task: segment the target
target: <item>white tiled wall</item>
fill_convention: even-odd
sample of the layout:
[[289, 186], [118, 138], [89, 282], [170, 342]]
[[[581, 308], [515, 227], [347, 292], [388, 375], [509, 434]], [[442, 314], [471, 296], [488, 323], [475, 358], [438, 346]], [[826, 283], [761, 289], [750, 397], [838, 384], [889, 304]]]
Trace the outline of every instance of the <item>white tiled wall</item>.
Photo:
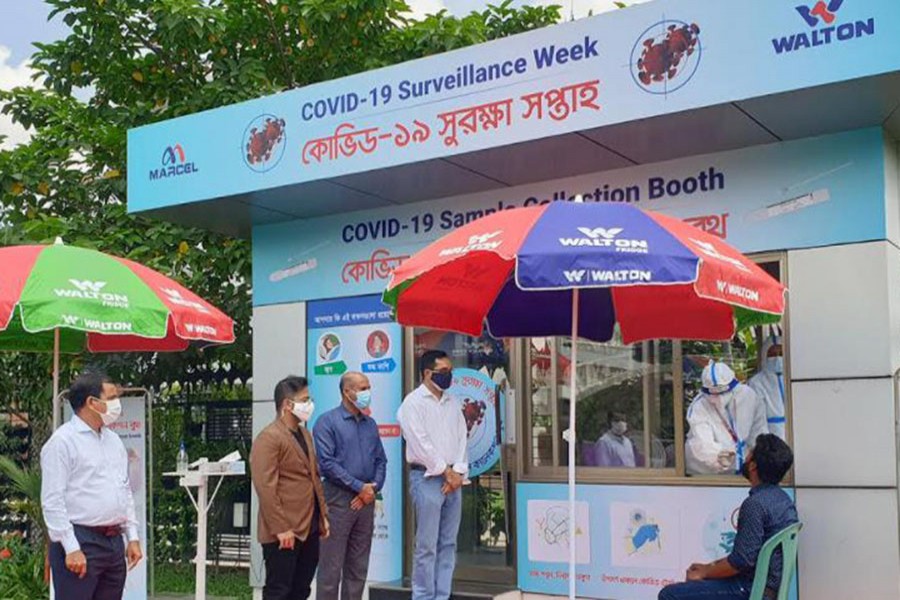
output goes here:
[[799, 558], [800, 595], [801, 600], [897, 600], [900, 596], [900, 544], [898, 540], [897, 490], [860, 490], [800, 489], [797, 494], [798, 505], [804, 525], [801, 535]]
[[900, 148], [897, 141], [892, 138], [890, 134], [885, 131], [885, 167], [886, 219], [887, 239], [900, 247]]
[[871, 243], [795, 251], [788, 253], [788, 270], [790, 294], [790, 372], [793, 380], [871, 377], [888, 377], [892, 375], [892, 331], [888, 324], [891, 303], [887, 276], [889, 251], [895, 249], [886, 242]]
[[895, 415], [892, 378], [822, 381], [796, 383], [792, 384], [794, 448], [796, 463], [795, 474], [797, 486], [854, 487], [895, 487], [897, 483], [897, 461], [895, 447]]

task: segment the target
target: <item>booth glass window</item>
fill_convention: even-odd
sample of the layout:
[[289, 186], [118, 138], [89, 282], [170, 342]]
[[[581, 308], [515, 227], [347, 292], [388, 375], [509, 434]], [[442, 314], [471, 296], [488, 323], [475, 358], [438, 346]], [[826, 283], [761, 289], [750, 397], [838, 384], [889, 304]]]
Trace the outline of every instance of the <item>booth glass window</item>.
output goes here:
[[[789, 378], [786, 367], [788, 348], [783, 321], [763, 323], [743, 329], [727, 342], [657, 340], [625, 346], [618, 337], [605, 344], [579, 341], [577, 373], [576, 460], [580, 479], [612, 482], [645, 479], [724, 482], [739, 482], [740, 465], [760, 433], [774, 433], [790, 442]], [[524, 382], [528, 404], [525, 416], [524, 476], [534, 479], [564, 478], [568, 460], [568, 447], [563, 435], [569, 424], [571, 341], [567, 338], [531, 338], [526, 345], [528, 367]], [[702, 372], [710, 361], [723, 362], [727, 367], [716, 367], [716, 374], [733, 372], [737, 381], [718, 395], [703, 393]], [[761, 267], [781, 281], [784, 275], [780, 257], [757, 260]]]
[[[608, 343], [579, 342], [576, 372], [577, 391], [576, 420], [576, 466], [610, 469], [675, 469], [675, 421], [674, 414], [675, 374], [673, 370], [673, 344], [668, 341], [655, 341], [626, 346], [617, 338]], [[567, 338], [535, 338], [530, 341], [531, 402], [531, 457], [533, 466], [568, 466], [568, 451], [562, 434], [569, 426], [571, 359], [571, 341]]]

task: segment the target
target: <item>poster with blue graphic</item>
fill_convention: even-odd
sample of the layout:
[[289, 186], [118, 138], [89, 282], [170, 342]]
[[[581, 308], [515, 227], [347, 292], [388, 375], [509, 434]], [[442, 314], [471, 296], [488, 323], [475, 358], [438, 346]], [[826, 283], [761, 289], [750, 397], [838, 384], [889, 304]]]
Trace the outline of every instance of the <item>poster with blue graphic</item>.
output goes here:
[[402, 448], [400, 428], [395, 416], [402, 400], [402, 328], [391, 320], [390, 312], [380, 301], [380, 296], [365, 296], [334, 300], [315, 301], [307, 304], [307, 353], [310, 393], [317, 406], [310, 425], [311, 429], [322, 414], [339, 406], [341, 402], [339, 384], [341, 376], [348, 371], [363, 372], [370, 381], [372, 392], [370, 415], [376, 421], [388, 460], [386, 482], [376, 501], [375, 528], [368, 573], [369, 581], [380, 582], [399, 580], [402, 575], [402, 505]]
[[499, 441], [502, 437], [501, 424], [505, 409], [504, 395], [501, 389], [492, 378], [482, 371], [465, 368], [459, 368], [453, 370], [453, 382], [448, 394], [460, 401], [467, 426], [467, 445], [469, 464], [469, 477], [474, 477], [489, 471], [500, 460], [500, 446]]
[[[517, 485], [518, 543], [518, 583], [521, 591], [557, 595], [567, 594], [569, 543], [575, 543], [577, 596], [613, 600], [656, 600], [660, 589], [668, 584], [683, 581], [688, 565], [699, 562], [708, 563], [728, 555], [733, 548], [740, 505], [747, 496], [745, 488], [726, 488], [581, 485], [577, 487], [575, 523], [570, 523], [567, 485], [521, 483]], [[796, 585], [790, 598], [797, 598]]]

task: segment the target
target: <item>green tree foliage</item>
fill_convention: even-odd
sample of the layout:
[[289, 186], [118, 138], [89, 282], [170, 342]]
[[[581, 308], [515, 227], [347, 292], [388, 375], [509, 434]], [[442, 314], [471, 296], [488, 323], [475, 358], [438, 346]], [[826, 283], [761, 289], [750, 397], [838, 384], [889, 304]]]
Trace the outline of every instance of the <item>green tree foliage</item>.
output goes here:
[[220, 307], [237, 320], [238, 342], [230, 347], [171, 356], [116, 357], [106, 362], [124, 382], [146, 386], [205, 374], [213, 366], [231, 369], [231, 376], [246, 377], [250, 371], [250, 243], [126, 213], [126, 135], [127, 129], [501, 37], [551, 24], [559, 19], [559, 7], [515, 9], [508, 1], [458, 19], [443, 12], [420, 21], [410, 20], [404, 0], [49, 0], [54, 18], [61, 19], [71, 28], [67, 38], [39, 46], [33, 58], [37, 87], [0, 92], [1, 110], [35, 133], [30, 143], [0, 154], [0, 241], [12, 237], [46, 244], [59, 235], [67, 242], [124, 256], [168, 274]]

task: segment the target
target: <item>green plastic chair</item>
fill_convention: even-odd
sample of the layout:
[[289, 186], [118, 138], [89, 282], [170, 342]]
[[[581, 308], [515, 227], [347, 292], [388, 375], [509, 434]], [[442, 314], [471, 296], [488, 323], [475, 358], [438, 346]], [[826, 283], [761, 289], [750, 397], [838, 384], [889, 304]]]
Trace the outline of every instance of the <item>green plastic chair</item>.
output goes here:
[[764, 596], [769, 572], [770, 561], [774, 552], [778, 547], [782, 547], [783, 561], [783, 568], [781, 581], [776, 600], [788, 600], [791, 587], [796, 569], [799, 534], [803, 524], [798, 522], [782, 530], [767, 541], [762, 548], [758, 556], [753, 585], [750, 596], [750, 600], [764, 600]]

